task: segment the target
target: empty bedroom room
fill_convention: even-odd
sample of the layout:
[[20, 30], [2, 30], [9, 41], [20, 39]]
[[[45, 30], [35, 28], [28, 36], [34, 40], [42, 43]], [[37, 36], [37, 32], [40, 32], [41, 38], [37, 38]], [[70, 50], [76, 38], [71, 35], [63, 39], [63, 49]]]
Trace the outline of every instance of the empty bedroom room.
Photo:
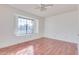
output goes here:
[[77, 4], [0, 4], [0, 55], [78, 55], [79, 53], [79, 5]]

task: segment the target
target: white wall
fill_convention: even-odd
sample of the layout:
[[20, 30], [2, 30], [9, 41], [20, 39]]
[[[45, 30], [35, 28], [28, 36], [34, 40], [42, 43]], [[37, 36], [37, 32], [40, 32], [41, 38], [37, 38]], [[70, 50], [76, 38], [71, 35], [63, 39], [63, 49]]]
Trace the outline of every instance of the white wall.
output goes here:
[[[45, 19], [45, 29], [44, 26], [44, 19], [39, 17], [35, 15], [33, 15], [27, 12], [27, 13], [23, 11], [10, 7], [7, 5], [0, 5], [0, 48], [15, 44], [26, 41], [36, 38], [43, 36], [44, 33], [44, 36], [51, 38], [53, 38], [66, 41], [74, 42], [79, 43], [79, 36], [78, 38], [79, 30], [78, 15], [77, 11], [74, 11], [65, 13], [50, 17]], [[38, 34], [34, 34], [30, 37], [17, 37], [14, 32], [15, 32], [16, 23], [16, 19], [15, 14], [18, 14], [23, 15], [27, 17], [31, 17], [39, 19], [39, 33]]]
[[51, 38], [57, 39], [61, 40], [66, 41], [77, 43], [79, 43], [79, 35], [78, 37], [79, 32], [79, 28], [78, 15], [78, 10], [74, 11], [70, 11], [72, 12], [63, 13], [55, 16], [52, 16], [48, 18], [46, 18], [45, 23], [45, 32], [44, 36]]
[[[43, 24], [43, 20], [41, 19], [44, 19], [37, 16], [33, 15], [29, 13], [24, 12], [20, 10], [13, 8], [7, 5], [0, 5], [0, 48], [4, 47], [18, 43], [30, 40], [36, 38], [41, 37], [43, 33], [43, 27], [44, 29]], [[39, 33], [38, 34], [34, 34], [30, 37], [17, 37], [15, 34], [16, 23], [16, 19], [15, 15], [18, 14], [28, 17], [30, 17], [34, 18], [39, 19]]]

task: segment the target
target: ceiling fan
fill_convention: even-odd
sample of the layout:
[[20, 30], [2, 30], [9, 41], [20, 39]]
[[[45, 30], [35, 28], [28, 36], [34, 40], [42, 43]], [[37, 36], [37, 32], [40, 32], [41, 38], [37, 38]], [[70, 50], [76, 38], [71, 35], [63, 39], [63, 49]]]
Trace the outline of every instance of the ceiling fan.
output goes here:
[[41, 4], [37, 7], [35, 8], [38, 9], [41, 11], [46, 11], [48, 8], [53, 6], [53, 4]]

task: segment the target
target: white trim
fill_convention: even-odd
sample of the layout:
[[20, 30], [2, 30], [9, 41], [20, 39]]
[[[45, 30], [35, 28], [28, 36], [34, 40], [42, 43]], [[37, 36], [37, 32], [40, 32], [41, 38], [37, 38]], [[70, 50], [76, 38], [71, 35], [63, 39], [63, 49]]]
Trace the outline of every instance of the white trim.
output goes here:
[[36, 18], [35, 18], [23, 15], [19, 14], [16, 14], [15, 12], [15, 16], [18, 17], [20, 16], [24, 18], [32, 20], [33, 19], [38, 19]]
[[[24, 16], [24, 15], [15, 14], [15, 22], [16, 20], [15, 24], [16, 24], [15, 30], [15, 35], [18, 36], [30, 36], [28, 35], [32, 36], [34, 34], [38, 34], [39, 32], [39, 23], [38, 19], [33, 18]], [[33, 20], [35, 24], [34, 27], [34, 32], [31, 34], [27, 34], [23, 35], [19, 34], [16, 33], [17, 31], [17, 21], [18, 17], [22, 17], [30, 20]]]

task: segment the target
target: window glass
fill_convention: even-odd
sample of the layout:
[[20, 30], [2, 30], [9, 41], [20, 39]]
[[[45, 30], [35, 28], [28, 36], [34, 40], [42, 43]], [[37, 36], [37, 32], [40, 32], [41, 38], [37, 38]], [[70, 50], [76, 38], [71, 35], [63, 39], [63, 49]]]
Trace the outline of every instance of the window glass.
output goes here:
[[26, 18], [18, 17], [17, 24], [17, 33], [20, 35], [32, 34], [33, 33], [34, 25], [33, 27], [34, 23], [33, 20], [28, 19]]

